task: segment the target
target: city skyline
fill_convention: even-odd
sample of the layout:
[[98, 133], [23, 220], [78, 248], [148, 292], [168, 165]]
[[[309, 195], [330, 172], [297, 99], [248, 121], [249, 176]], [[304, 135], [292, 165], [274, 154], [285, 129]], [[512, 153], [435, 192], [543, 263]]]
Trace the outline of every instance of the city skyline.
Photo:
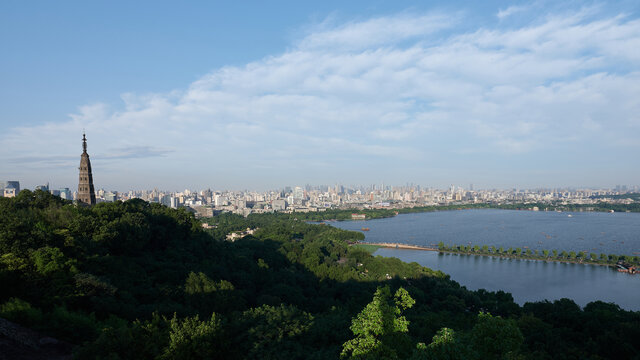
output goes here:
[[[372, 183], [362, 184], [310, 184], [284, 184], [280, 186], [266, 189], [234, 188], [223, 188], [212, 186], [206, 186], [199, 188], [164, 188], [151, 186], [146, 188], [122, 188], [96, 187], [94, 192], [97, 197], [104, 201], [104, 194], [111, 194], [114, 198], [108, 201], [113, 201], [124, 195], [125, 199], [136, 197], [143, 197], [148, 194], [156, 193], [169, 194], [192, 194], [196, 195], [206, 192], [221, 194], [225, 193], [244, 194], [293, 194], [294, 190], [299, 188], [306, 193], [336, 193], [343, 194], [360, 192], [362, 194], [398, 192], [402, 193], [421, 192], [445, 194], [461, 193], [466, 194], [559, 194], [580, 194], [586, 196], [596, 195], [627, 194], [634, 194], [640, 191], [640, 185], [626, 184], [620, 184], [610, 187], [599, 187], [577, 186], [527, 188], [515, 186], [506, 188], [488, 187], [480, 187], [473, 184], [452, 184], [448, 186], [440, 187], [414, 183], [396, 184]], [[8, 181], [0, 180], [0, 191], [4, 185], [12, 184], [22, 190], [44, 190], [68, 200], [75, 200], [79, 193], [75, 190], [64, 185], [46, 182], [31, 187], [22, 185], [19, 181]], [[65, 196], [60, 195], [61, 190], [65, 192]]]
[[[540, 1], [509, 4], [493, 2], [481, 7], [434, 4], [375, 5], [327, 3], [321, 6], [292, 6], [283, 15], [257, 5], [249, 12], [229, 6], [197, 4], [180, 9], [185, 18], [172, 23], [172, 7], [157, 5], [145, 19], [145, 5], [135, 5], [124, 14], [95, 5], [68, 4], [56, 9], [43, 4], [36, 11], [27, 4], [3, 4], [0, 17], [6, 28], [0, 42], [11, 54], [0, 62], [3, 78], [0, 120], [5, 130], [0, 136], [2, 179], [19, 181], [24, 189], [49, 182], [74, 189], [77, 178], [78, 141], [84, 127], [91, 142], [91, 157], [96, 189], [203, 189], [208, 188], [265, 190], [305, 184], [416, 184], [436, 188], [474, 183], [478, 188], [614, 188], [617, 184], [636, 185], [640, 176], [636, 155], [640, 149], [640, 34], [639, 4], [630, 1], [562, 4]], [[123, 38], [123, 30], [135, 35], [132, 40]], [[156, 56], [177, 51], [181, 56]], [[232, 19], [244, 19], [239, 25], [231, 25]], [[62, 69], [70, 83], [55, 68]]]
[[[278, 212], [296, 213], [321, 212], [328, 210], [379, 209], [396, 209], [444, 206], [485, 207], [489, 205], [537, 211], [548, 211], [558, 206], [581, 211], [630, 211], [640, 200], [638, 196], [640, 187], [620, 185], [613, 189], [477, 189], [471, 184], [466, 188], [453, 185], [446, 189], [433, 189], [414, 184], [404, 186], [378, 185], [361, 186], [325, 185], [315, 186], [307, 185], [281, 188], [268, 191], [233, 191], [209, 188], [200, 190], [188, 189], [181, 191], [170, 191], [158, 189], [115, 191], [100, 189], [88, 195], [86, 184], [87, 175], [81, 164], [79, 191], [71, 191], [67, 188], [57, 189], [49, 184], [38, 186], [36, 190], [43, 190], [61, 198], [91, 205], [103, 202], [126, 201], [133, 199], [140, 199], [153, 203], [158, 203], [171, 208], [185, 208], [196, 213], [198, 217], [211, 217], [216, 213], [227, 212], [245, 216], [252, 214], [260, 214]], [[20, 183], [0, 181], [0, 193], [4, 189], [4, 197], [15, 197], [20, 190]]]

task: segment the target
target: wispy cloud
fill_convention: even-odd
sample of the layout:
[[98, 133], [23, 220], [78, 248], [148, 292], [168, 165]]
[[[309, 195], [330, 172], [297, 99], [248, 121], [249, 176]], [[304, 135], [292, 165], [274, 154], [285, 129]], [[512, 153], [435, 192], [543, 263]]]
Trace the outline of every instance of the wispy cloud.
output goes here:
[[[571, 14], [543, 14], [535, 22], [507, 28], [496, 26], [460, 31], [455, 26], [464, 20], [457, 14], [435, 13], [397, 15], [336, 24], [328, 21], [314, 28], [287, 51], [240, 66], [218, 68], [183, 89], [165, 94], [124, 94], [121, 109], [113, 109], [101, 104], [84, 105], [65, 122], [9, 129], [1, 138], [0, 159], [28, 161], [50, 154], [64, 158], [80, 152], [80, 129], [87, 128], [94, 163], [121, 160], [120, 166], [151, 171], [168, 168], [180, 169], [184, 176], [198, 176], [218, 182], [236, 183], [260, 173], [263, 178], [283, 177], [296, 181], [361, 181], [380, 175], [381, 168], [399, 178], [417, 174], [429, 178], [429, 169], [450, 165], [461, 168], [483, 161], [480, 155], [508, 159], [519, 154], [539, 154], [540, 164], [553, 158], [553, 151], [598, 143], [596, 151], [607, 151], [616, 146], [625, 146], [627, 151], [638, 151], [640, 100], [640, 20], [621, 15], [595, 16], [579, 9]], [[497, 14], [500, 20], [525, 9], [511, 6]], [[449, 156], [458, 156], [464, 148], [467, 159], [454, 166]]]
[[129, 146], [116, 149], [114, 149], [106, 154], [100, 154], [101, 158], [105, 159], [116, 160], [142, 158], [164, 157], [170, 153], [174, 150], [161, 149], [150, 146]]
[[420, 39], [434, 34], [442, 30], [453, 27], [458, 22], [458, 18], [451, 15], [433, 13], [420, 15], [405, 13], [393, 16], [379, 17], [362, 21], [355, 21], [337, 25], [328, 20], [318, 26], [298, 44], [298, 48], [308, 50], [327, 48], [333, 52], [337, 49], [346, 50], [359, 50], [384, 45], [396, 46], [398, 42], [410, 39]]
[[510, 6], [505, 9], [500, 9], [496, 15], [500, 20], [501, 20], [510, 16], [517, 13], [522, 12], [528, 9], [530, 7], [528, 6]]

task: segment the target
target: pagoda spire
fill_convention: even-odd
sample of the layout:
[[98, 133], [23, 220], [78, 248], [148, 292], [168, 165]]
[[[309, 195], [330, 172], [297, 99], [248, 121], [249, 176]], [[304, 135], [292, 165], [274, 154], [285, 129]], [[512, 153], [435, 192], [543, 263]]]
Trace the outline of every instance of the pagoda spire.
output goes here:
[[96, 201], [91, 165], [87, 149], [86, 136], [83, 130], [83, 152], [81, 155], [81, 159], [79, 169], [78, 198], [77, 198], [79, 202], [88, 205], [94, 205]]

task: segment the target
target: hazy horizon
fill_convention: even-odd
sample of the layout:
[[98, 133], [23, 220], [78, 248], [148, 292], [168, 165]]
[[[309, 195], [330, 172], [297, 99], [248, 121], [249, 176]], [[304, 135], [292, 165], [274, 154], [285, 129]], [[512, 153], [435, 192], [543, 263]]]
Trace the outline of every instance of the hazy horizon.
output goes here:
[[327, 2], [320, 4], [283, 3], [240, 5], [197, 3], [175, 5], [159, 2], [88, 4], [81, 2], [50, 3], [44, 2], [0, 4], [1, 88], [0, 180], [18, 180], [25, 189], [49, 182], [53, 188], [77, 187], [82, 134], [86, 130], [96, 189], [233, 189], [266, 190], [306, 184], [412, 184], [443, 189], [451, 185], [481, 188], [612, 188], [619, 184], [635, 186], [640, 178], [637, 156], [640, 151], [640, 3], [633, 1], [609, 2], [515, 2], [409, 3]]
[[[381, 191], [381, 184], [346, 184], [342, 183], [328, 184], [308, 184], [284, 184], [272, 187], [242, 188], [238, 187], [234, 188], [223, 188], [214, 186], [190, 187], [166, 188], [150, 185], [148, 187], [134, 188], [95, 187], [95, 190], [114, 191], [121, 193], [156, 190], [162, 192], [173, 192], [177, 193], [187, 191], [197, 191], [210, 190], [216, 192], [259, 192], [282, 191], [288, 188], [292, 189], [299, 186], [304, 189], [311, 188], [313, 191], [324, 187], [333, 188], [338, 184], [349, 190], [374, 190], [371, 186], [375, 186], [375, 191]], [[607, 190], [617, 191], [617, 187], [625, 187], [623, 191], [632, 193], [638, 190], [640, 185], [632, 184], [617, 184], [613, 186], [560, 186], [534, 187], [530, 188], [514, 186], [508, 187], [482, 186], [478, 186], [474, 184], [463, 185], [459, 184], [450, 184], [446, 186], [436, 186], [413, 183], [405, 184], [384, 184], [385, 190], [397, 190], [401, 188], [408, 189], [418, 187], [422, 190], [443, 191], [448, 191], [452, 185], [458, 190], [482, 192], [480, 191], [509, 191], [513, 190], [522, 191], [558, 191]], [[66, 188], [72, 191], [77, 191], [77, 185], [69, 186], [44, 182], [32, 185], [25, 185], [21, 183], [21, 190], [27, 189], [32, 190], [39, 186], [49, 185], [49, 190], [58, 190]], [[11, 179], [0, 179], [0, 181], [11, 181]], [[472, 190], [469, 185], [474, 185]]]

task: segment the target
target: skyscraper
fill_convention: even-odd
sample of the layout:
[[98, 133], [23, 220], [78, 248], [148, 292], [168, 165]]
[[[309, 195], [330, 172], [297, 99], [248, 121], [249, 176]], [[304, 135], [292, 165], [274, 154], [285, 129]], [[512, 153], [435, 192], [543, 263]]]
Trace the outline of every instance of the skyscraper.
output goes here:
[[78, 200], [78, 201], [89, 205], [93, 205], [96, 203], [96, 199], [93, 182], [91, 166], [87, 149], [86, 137], [83, 132], [83, 153], [81, 154], [81, 158], [79, 170]]

